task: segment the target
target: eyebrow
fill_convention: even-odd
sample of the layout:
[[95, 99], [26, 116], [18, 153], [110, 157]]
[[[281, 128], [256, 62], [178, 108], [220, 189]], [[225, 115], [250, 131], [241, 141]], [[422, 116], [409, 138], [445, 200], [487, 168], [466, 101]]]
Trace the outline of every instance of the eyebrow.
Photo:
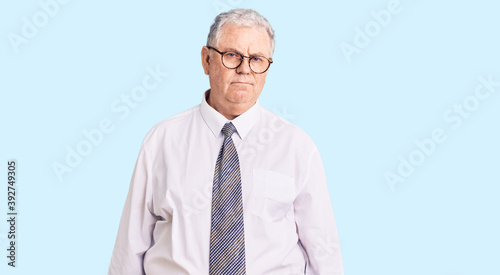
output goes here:
[[[264, 53], [258, 52], [256, 53], [248, 55], [251, 56], [262, 56], [266, 57], [266, 55], [262, 54]], [[233, 51], [241, 54], [241, 52], [233, 48], [228, 48], [228, 49], [223, 51], [223, 52], [226, 51]]]

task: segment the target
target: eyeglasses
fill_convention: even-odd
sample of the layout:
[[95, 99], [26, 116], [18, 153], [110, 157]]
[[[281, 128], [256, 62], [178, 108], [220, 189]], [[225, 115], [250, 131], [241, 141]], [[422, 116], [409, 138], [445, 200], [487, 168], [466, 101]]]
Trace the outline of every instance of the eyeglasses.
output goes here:
[[267, 71], [273, 61], [263, 56], [245, 56], [235, 51], [229, 51], [221, 52], [213, 47], [207, 46], [207, 48], [215, 50], [217, 53], [221, 54], [221, 59], [222, 63], [226, 68], [231, 69], [235, 69], [240, 66], [245, 58], [249, 58], [249, 66], [252, 71], [257, 74], [261, 74]]

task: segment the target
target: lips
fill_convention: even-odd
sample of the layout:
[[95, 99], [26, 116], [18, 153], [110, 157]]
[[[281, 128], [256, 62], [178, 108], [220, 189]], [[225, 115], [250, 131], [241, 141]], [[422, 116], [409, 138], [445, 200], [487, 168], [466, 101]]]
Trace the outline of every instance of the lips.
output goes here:
[[253, 85], [251, 83], [242, 81], [233, 81], [235, 82], [231, 82], [231, 84], [235, 84], [246, 85]]

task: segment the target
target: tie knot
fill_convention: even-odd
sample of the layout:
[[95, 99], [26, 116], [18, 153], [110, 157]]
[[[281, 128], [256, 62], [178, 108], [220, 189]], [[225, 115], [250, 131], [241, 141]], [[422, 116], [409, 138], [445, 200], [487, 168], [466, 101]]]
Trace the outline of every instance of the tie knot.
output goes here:
[[227, 137], [231, 137], [232, 135], [236, 130], [236, 129], [232, 123], [233, 122], [227, 122], [222, 129], [222, 133]]

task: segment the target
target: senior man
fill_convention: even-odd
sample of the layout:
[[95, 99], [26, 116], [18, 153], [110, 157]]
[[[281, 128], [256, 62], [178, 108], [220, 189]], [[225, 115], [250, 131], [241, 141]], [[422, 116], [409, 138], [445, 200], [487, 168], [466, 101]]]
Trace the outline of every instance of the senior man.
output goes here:
[[201, 104], [165, 120], [154, 126], [144, 139], [132, 178], [121, 220], [108, 274], [195, 274], [343, 274], [343, 269], [337, 232], [320, 154], [311, 139], [301, 130], [260, 106], [258, 98], [263, 88], [274, 50], [274, 32], [267, 20], [254, 10], [239, 9], [219, 14], [210, 29], [206, 46], [202, 47], [201, 56], [204, 71], [209, 77], [210, 89], [205, 92]]

